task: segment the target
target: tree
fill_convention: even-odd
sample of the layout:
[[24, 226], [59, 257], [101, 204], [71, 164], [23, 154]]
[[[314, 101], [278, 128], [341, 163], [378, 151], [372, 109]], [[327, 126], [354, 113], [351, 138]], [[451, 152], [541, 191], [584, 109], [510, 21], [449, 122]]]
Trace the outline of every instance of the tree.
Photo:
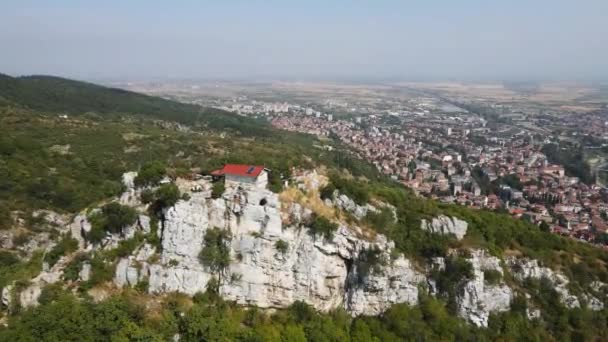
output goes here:
[[104, 227], [106, 231], [113, 233], [117, 233], [121, 232], [124, 227], [131, 225], [137, 220], [137, 212], [133, 208], [126, 206], [120, 204], [116, 202], [112, 202], [102, 207], [102, 213], [104, 217]]
[[108, 232], [113, 234], [122, 233], [122, 229], [135, 223], [138, 217], [137, 213], [134, 208], [122, 205], [116, 202], [112, 202], [103, 206], [100, 212], [95, 213], [89, 217], [92, 227], [91, 231], [88, 233], [87, 238], [90, 242], [96, 243], [101, 242]]
[[415, 161], [413, 160], [411, 160], [408, 164], [408, 169], [409, 173], [415, 173], [416, 169], [417, 169], [417, 165]]
[[229, 245], [232, 238], [230, 232], [227, 230], [214, 227], [206, 231], [204, 238], [204, 245], [199, 255], [199, 258], [202, 264], [208, 268], [212, 272], [217, 273], [218, 277], [221, 281], [221, 276], [225, 273], [230, 263], [230, 247]]
[[541, 221], [540, 225], [539, 223], [539, 229], [543, 232], [550, 232], [550, 227], [548, 223], [544, 221]]

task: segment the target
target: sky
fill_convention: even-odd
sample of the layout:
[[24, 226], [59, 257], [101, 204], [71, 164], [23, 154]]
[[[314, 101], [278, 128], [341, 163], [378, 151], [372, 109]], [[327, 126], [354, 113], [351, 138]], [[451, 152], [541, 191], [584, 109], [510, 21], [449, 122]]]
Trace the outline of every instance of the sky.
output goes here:
[[301, 1], [173, 0], [81, 0], [0, 0], [0, 72], [13, 75], [48, 74], [84, 79], [111, 78], [122, 80], [148, 78], [265, 79], [269, 78], [312, 79], [487, 80], [608, 80], [608, 0], [425, 0], [377, 1], [313, 0]]

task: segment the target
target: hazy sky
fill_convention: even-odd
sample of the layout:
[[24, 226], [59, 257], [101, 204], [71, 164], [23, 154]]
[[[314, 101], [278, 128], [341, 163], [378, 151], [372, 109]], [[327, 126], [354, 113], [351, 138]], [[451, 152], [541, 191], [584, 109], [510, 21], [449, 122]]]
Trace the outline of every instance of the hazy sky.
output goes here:
[[51, 74], [82, 78], [198, 77], [209, 78], [254, 78], [258, 77], [341, 78], [387, 77], [406, 79], [434, 78], [495, 79], [608, 79], [608, 0], [523, 0], [313, 1], [233, 1], [227, 0], [205, 1], [108, 0], [98, 1], [40, 0], [0, 0], [0, 72], [12, 74]]

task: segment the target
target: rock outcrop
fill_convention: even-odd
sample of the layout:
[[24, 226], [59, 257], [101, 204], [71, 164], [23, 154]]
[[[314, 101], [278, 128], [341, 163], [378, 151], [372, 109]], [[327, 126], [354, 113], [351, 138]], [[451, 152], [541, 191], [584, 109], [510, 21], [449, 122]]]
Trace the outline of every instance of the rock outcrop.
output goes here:
[[490, 312], [499, 312], [509, 310], [511, 302], [513, 298], [513, 291], [505, 284], [488, 284], [485, 280], [484, 271], [496, 271], [503, 275], [503, 270], [500, 264], [500, 259], [489, 255], [484, 250], [472, 250], [471, 257], [467, 259], [471, 263], [473, 270], [473, 279], [469, 281], [465, 284], [461, 295], [458, 299], [458, 306], [460, 316], [481, 327], [487, 327]]
[[[566, 276], [547, 267], [540, 266], [538, 260], [523, 258], [516, 258], [512, 257], [505, 260], [511, 269], [511, 273], [521, 282], [529, 278], [537, 280], [544, 279], [548, 280], [559, 295], [562, 302], [567, 308], [577, 308], [581, 306], [581, 302], [579, 298], [571, 293], [568, 289], [569, 280]], [[601, 310], [604, 306], [602, 302], [598, 299], [589, 294], [584, 294], [582, 299], [586, 302], [587, 307], [593, 310]]]
[[444, 215], [440, 215], [440, 216], [433, 218], [430, 222], [424, 218], [421, 222], [421, 229], [429, 231], [433, 233], [445, 235], [452, 234], [460, 241], [466, 235], [468, 226], [467, 222], [454, 217], [449, 217]]
[[369, 211], [376, 212], [379, 210], [370, 204], [362, 205], [357, 204], [354, 200], [343, 194], [339, 194], [336, 190], [332, 204], [336, 207], [340, 209], [353, 215], [356, 219], [360, 220], [364, 218]]
[[[410, 262], [402, 257], [391, 260], [389, 253], [395, 246], [380, 234], [370, 240], [361, 238], [362, 232], [356, 227], [340, 226], [330, 241], [311, 235], [306, 227], [283, 226], [278, 196], [268, 190], [228, 188], [220, 199], [210, 199], [199, 193], [193, 193], [189, 201], [180, 201], [173, 207], [166, 210], [162, 231], [162, 252], [159, 263], [149, 263], [147, 259], [139, 256], [122, 259], [117, 266], [115, 281], [118, 286], [133, 285], [145, 278], [149, 277], [149, 292], [156, 293], [176, 291], [192, 295], [205, 290], [210, 278], [221, 276], [220, 292], [223, 297], [244, 305], [253, 305], [263, 308], [279, 308], [288, 306], [296, 301], [303, 301], [322, 311], [343, 307], [353, 314], [378, 314], [396, 303], [416, 304], [418, 296], [418, 285], [425, 282], [425, 276], [414, 269]], [[213, 274], [201, 264], [198, 258], [206, 231], [214, 227], [230, 230], [232, 237], [230, 245], [232, 263], [229, 268], [220, 274]], [[361, 277], [355, 275], [360, 252], [373, 247], [382, 252], [382, 258], [388, 262], [383, 270]], [[292, 205], [287, 216], [300, 218], [311, 214], [300, 206]], [[289, 243], [287, 250], [278, 250], [275, 244], [281, 240]]]

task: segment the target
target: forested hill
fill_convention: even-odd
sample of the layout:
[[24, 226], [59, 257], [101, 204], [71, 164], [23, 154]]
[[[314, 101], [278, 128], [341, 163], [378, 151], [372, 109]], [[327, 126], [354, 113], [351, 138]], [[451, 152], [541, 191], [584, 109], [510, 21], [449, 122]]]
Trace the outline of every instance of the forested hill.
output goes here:
[[185, 124], [202, 123], [212, 128], [237, 130], [256, 135], [267, 133], [263, 124], [253, 120], [240, 117], [234, 114], [215, 109], [204, 108], [194, 105], [186, 104], [115, 88], [106, 87], [90, 83], [51, 76], [28, 76], [16, 77], [0, 74], [0, 104], [12, 104], [39, 111], [48, 112], [55, 112], [76, 115], [92, 112], [99, 114], [127, 114], [140, 115], [163, 120], [174, 121]]

